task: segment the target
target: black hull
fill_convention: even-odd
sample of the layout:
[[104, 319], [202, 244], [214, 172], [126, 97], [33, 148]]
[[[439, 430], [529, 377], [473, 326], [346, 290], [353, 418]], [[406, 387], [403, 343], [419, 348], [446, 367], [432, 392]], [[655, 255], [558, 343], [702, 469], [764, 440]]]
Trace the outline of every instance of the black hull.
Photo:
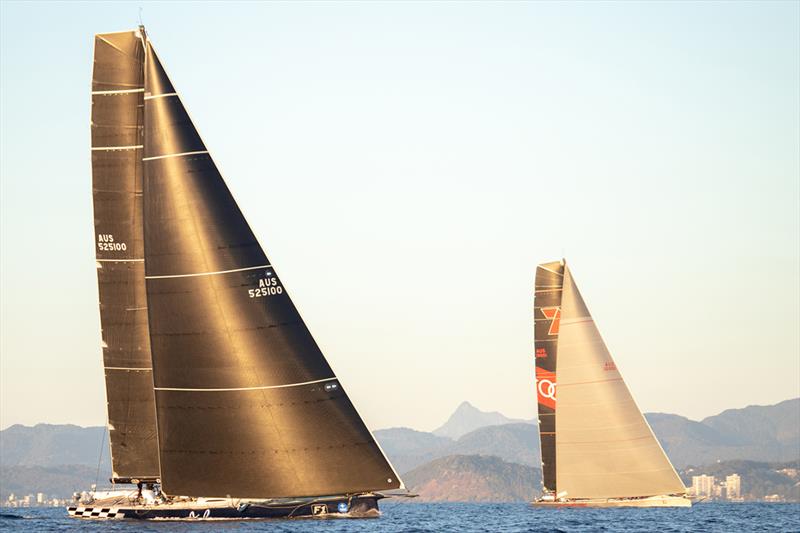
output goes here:
[[380, 496], [370, 496], [321, 498], [278, 503], [270, 502], [247, 502], [236, 505], [230, 504], [222, 504], [218, 501], [210, 501], [204, 506], [202, 501], [180, 502], [155, 505], [112, 505], [92, 504], [85, 506], [75, 506], [67, 508], [69, 515], [76, 518], [87, 519], [178, 520], [204, 520], [225, 519], [230, 520], [300, 518], [306, 517], [323, 518], [367, 518], [379, 516], [378, 500]]

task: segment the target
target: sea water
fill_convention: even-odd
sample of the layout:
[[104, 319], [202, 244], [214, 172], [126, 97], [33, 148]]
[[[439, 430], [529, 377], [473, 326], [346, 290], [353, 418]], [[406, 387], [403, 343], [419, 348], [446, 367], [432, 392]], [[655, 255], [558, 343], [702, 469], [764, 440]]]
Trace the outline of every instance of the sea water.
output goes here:
[[277, 533], [310, 532], [314, 533], [419, 532], [467, 533], [472, 532], [578, 532], [611, 531], [631, 532], [654, 531], [659, 533], [682, 532], [717, 532], [760, 531], [800, 532], [800, 504], [746, 503], [700, 503], [691, 508], [615, 509], [550, 509], [534, 508], [523, 503], [399, 503], [382, 501], [380, 518], [362, 519], [303, 519], [256, 521], [232, 521], [212, 520], [143, 522], [134, 520], [91, 521], [68, 518], [64, 508], [0, 508], [0, 530], [25, 532], [68, 531], [124, 532], [195, 533], [259, 531]]

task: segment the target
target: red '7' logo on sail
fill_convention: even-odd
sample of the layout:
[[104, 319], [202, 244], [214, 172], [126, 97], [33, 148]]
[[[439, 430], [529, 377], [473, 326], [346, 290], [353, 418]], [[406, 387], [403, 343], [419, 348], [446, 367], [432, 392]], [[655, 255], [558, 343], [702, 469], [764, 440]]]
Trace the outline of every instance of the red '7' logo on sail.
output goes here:
[[548, 319], [553, 319], [549, 329], [548, 334], [551, 335], [558, 335], [559, 331], [560, 321], [560, 307], [551, 307], [547, 308], [541, 308], [543, 315]]

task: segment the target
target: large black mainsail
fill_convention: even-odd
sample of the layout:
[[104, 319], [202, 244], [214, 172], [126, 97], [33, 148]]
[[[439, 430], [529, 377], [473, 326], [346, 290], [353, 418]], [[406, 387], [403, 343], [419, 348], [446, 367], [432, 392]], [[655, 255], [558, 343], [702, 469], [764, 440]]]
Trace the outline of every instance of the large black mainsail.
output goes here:
[[330, 495], [400, 488], [401, 483], [346, 394], [289, 297], [281, 281], [252, 232], [193, 125], [149, 41], [145, 61], [144, 221], [146, 282], [156, 397], [162, 487], [165, 493], [188, 496], [254, 498]]
[[143, 102], [143, 43], [137, 31], [118, 32], [95, 36], [91, 124], [94, 221], [98, 284], [113, 475], [114, 481], [153, 480], [159, 477], [158, 451], [144, 271], [142, 207]]

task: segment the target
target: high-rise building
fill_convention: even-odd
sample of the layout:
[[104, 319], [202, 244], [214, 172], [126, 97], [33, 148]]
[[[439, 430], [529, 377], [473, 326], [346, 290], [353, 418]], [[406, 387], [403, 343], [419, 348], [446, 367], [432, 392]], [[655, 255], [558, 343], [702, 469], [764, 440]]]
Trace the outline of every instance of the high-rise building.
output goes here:
[[714, 477], [707, 475], [692, 476], [692, 485], [693, 493], [697, 496], [714, 497]]
[[45, 496], [44, 493], [39, 492], [36, 496], [36, 502], [39, 506], [40, 505], [44, 504], [45, 500]]
[[726, 477], [727, 497], [729, 499], [741, 499], [741, 477], [737, 474], [733, 474]]

